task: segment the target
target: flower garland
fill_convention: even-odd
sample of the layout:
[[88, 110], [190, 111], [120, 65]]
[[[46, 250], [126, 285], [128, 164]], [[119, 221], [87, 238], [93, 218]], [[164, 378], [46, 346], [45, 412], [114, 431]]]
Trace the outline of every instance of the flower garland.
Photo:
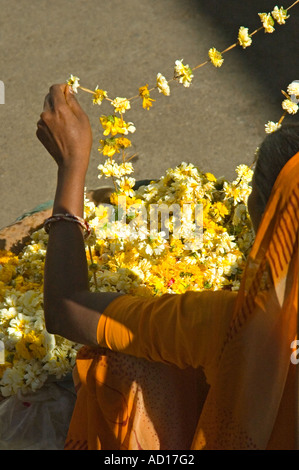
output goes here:
[[[108, 92], [97, 87], [93, 91], [80, 85], [80, 79], [72, 74], [67, 81], [75, 94], [79, 89], [92, 94], [93, 103], [99, 105], [106, 101], [110, 102], [114, 110], [114, 114], [102, 115], [100, 121], [103, 128], [104, 139], [100, 139], [99, 152], [108, 158], [98, 167], [100, 171], [99, 178], [103, 176], [112, 178], [116, 191], [122, 191], [128, 187], [132, 189], [136, 180], [127, 177], [134, 171], [132, 165], [128, 163], [135, 155], [128, 155], [127, 150], [131, 145], [131, 140], [127, 136], [137, 130], [132, 122], [125, 122], [124, 114], [131, 109], [131, 102], [141, 99], [143, 108], [148, 110], [152, 107], [155, 100], [151, 97], [151, 93], [156, 90], [166, 96], [170, 96], [170, 82], [176, 81], [186, 87], [190, 87], [196, 70], [210, 63], [219, 69], [224, 63], [224, 54], [239, 46], [245, 49], [252, 45], [254, 35], [263, 30], [267, 33], [273, 33], [275, 29], [275, 22], [279, 25], [284, 25], [290, 17], [289, 12], [299, 1], [297, 0], [287, 8], [275, 6], [272, 12], [266, 13], [258, 13], [262, 26], [250, 33], [248, 28], [243, 26], [239, 27], [237, 41], [221, 52], [214, 47], [210, 48], [208, 52], [208, 59], [193, 68], [183, 63], [183, 59], [175, 61], [174, 73], [173, 78], [168, 80], [159, 72], [156, 78], [156, 86], [149, 89], [147, 84], [140, 87], [138, 95], [129, 98], [117, 97], [111, 100], [108, 96]], [[288, 86], [288, 94], [283, 91], [286, 99], [282, 102], [283, 114], [278, 122], [269, 121], [265, 126], [265, 133], [274, 132], [281, 127], [281, 123], [287, 114], [294, 114], [298, 112], [299, 92], [299, 82], [294, 82]], [[117, 163], [113, 158], [121, 153], [121, 164]]]

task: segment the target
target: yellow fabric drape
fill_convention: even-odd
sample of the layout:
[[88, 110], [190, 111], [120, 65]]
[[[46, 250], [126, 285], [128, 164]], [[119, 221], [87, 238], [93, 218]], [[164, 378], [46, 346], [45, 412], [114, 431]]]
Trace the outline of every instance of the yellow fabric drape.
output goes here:
[[119, 449], [190, 449], [200, 414], [208, 388], [203, 371], [213, 370], [220, 350], [219, 334], [223, 340], [231, 319], [236, 294], [227, 292], [205, 293], [192, 292], [182, 295], [168, 295], [154, 299], [144, 299], [127, 295], [119, 298], [112, 302], [102, 315], [97, 329], [103, 348], [82, 348], [78, 355], [76, 371], [79, 385], [78, 398], [71, 424], [66, 445], [66, 449], [79, 448], [114, 450]]
[[[294, 408], [294, 386], [290, 397], [284, 394], [287, 377], [290, 386], [294, 373], [291, 364], [291, 344], [297, 333], [298, 257], [299, 197], [299, 152], [284, 166], [275, 183], [244, 272], [241, 288], [236, 302], [233, 320], [226, 337], [219, 360], [219, 366], [204, 407], [193, 443], [193, 448], [202, 449], [263, 449], [279, 444], [279, 430], [275, 424], [278, 416], [282, 419], [282, 413]], [[294, 445], [295, 421], [294, 413], [288, 427], [289, 445]], [[290, 403], [285, 407], [285, 399]]]

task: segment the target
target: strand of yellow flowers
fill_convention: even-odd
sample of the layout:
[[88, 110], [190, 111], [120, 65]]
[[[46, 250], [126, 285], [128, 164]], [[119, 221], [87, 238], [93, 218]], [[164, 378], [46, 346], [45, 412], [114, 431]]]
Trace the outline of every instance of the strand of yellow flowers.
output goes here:
[[[270, 13], [258, 13], [263, 25], [251, 33], [249, 34], [248, 29], [242, 26], [239, 28], [238, 41], [220, 52], [215, 48], [211, 48], [209, 51], [209, 59], [191, 69], [188, 65], [183, 65], [182, 61], [176, 61], [177, 69], [181, 68], [181, 74], [176, 73], [174, 77], [163, 82], [168, 84], [174, 80], [181, 79], [181, 81], [186, 87], [190, 85], [193, 76], [191, 76], [192, 72], [210, 63], [211, 63], [216, 67], [221, 67], [224, 61], [222, 56], [236, 47], [241, 45], [244, 50], [252, 44], [252, 37], [259, 32], [264, 29], [266, 33], [273, 33], [275, 30], [274, 25], [276, 20], [279, 25], [283, 25], [289, 17], [288, 13], [299, 1], [299, 0], [296, 0], [293, 4], [286, 8], [275, 6], [273, 11]], [[76, 93], [78, 88], [91, 94], [94, 96], [94, 102], [100, 105], [104, 98], [112, 103], [114, 101], [108, 97], [106, 92], [97, 88], [93, 91], [80, 85], [79, 84], [79, 78], [72, 75], [68, 81]], [[147, 85], [139, 88], [139, 94], [127, 99], [122, 100], [131, 102], [142, 96], [144, 103], [144, 108], [148, 109], [152, 106], [151, 102], [156, 100], [150, 99], [150, 93], [159, 87], [159, 84], [149, 90]]]
[[[209, 49], [209, 59], [198, 65], [192, 68], [183, 64], [183, 60], [177, 60], [175, 63], [175, 69], [173, 78], [167, 80], [162, 74], [158, 73], [156, 86], [149, 89], [147, 84], [139, 88], [139, 94], [134, 96], [129, 99], [117, 97], [113, 100], [109, 98], [107, 92], [96, 87], [94, 91], [84, 87], [79, 84], [79, 78], [71, 75], [67, 82], [72, 88], [74, 92], [77, 92], [78, 88], [93, 95], [93, 103], [101, 105], [104, 99], [108, 101], [114, 106], [115, 111], [114, 115], [104, 116], [100, 118], [101, 123], [104, 129], [104, 135], [107, 136], [111, 133], [111, 137], [100, 140], [101, 146], [98, 151], [110, 158], [103, 167], [101, 164], [99, 168], [106, 177], [111, 177], [116, 191], [119, 191], [119, 184], [121, 181], [124, 185], [133, 184], [133, 180], [116, 180], [115, 177], [122, 178], [133, 171], [130, 165], [126, 165], [135, 155], [128, 158], [126, 155], [126, 149], [131, 146], [131, 141], [123, 135], [136, 131], [133, 123], [124, 123], [123, 114], [131, 108], [131, 102], [136, 100], [142, 97], [143, 108], [149, 110], [155, 100], [150, 97], [150, 93], [157, 89], [161, 93], [167, 96], [170, 96], [170, 90], [169, 83], [175, 80], [187, 87], [189, 87], [192, 81], [194, 71], [210, 63], [217, 67], [221, 67], [224, 61], [223, 55], [240, 45], [244, 50], [252, 44], [252, 37], [263, 29], [267, 33], [273, 33], [275, 21], [280, 25], [284, 24], [289, 17], [289, 12], [299, 1], [297, 0], [287, 8], [275, 6], [271, 13], [258, 13], [263, 25], [249, 34], [248, 28], [242, 26], [239, 28], [238, 41], [231, 45], [221, 52], [214, 47]], [[283, 91], [285, 99], [282, 105], [284, 112], [280, 119], [277, 123], [270, 121], [266, 124], [265, 129], [267, 133], [273, 132], [279, 128], [283, 120], [287, 114], [294, 114], [298, 111], [299, 86], [297, 86], [296, 91], [292, 96], [288, 95]], [[113, 157], [117, 153], [121, 153], [123, 169], [116, 166]], [[120, 118], [115, 117], [115, 112], [120, 114]], [[121, 134], [121, 137], [116, 137], [116, 134]]]

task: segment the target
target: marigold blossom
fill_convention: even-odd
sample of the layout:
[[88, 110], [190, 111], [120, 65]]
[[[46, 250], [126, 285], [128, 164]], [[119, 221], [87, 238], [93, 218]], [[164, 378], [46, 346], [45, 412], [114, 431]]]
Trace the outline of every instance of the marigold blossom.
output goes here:
[[139, 94], [142, 98], [143, 104], [143, 108], [149, 110], [152, 106], [152, 102], [156, 100], [150, 98], [150, 94], [148, 89], [148, 85], [146, 85], [139, 88]]

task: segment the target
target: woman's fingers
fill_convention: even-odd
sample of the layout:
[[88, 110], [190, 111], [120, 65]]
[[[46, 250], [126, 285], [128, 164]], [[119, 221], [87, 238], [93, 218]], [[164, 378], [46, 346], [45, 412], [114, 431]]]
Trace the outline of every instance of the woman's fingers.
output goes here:
[[76, 98], [73, 91], [72, 91], [71, 87], [67, 85], [65, 89], [65, 98], [68, 105], [69, 105], [73, 112], [79, 120], [82, 116], [86, 116], [86, 115]]
[[50, 93], [48, 93], [45, 98], [44, 100], [44, 104], [43, 109], [45, 111], [53, 111], [53, 103], [50, 96]]
[[92, 141], [92, 134], [89, 119], [74, 96], [69, 86], [65, 84], [51, 86], [45, 98], [43, 111], [37, 124], [37, 129], [36, 134], [39, 140], [54, 158], [59, 166], [63, 166], [79, 168], [86, 172], [88, 165]]
[[52, 101], [54, 110], [59, 107], [63, 106], [66, 104], [65, 93], [65, 89], [67, 85], [61, 84], [55, 84], [50, 87], [49, 93], [51, 101]]

